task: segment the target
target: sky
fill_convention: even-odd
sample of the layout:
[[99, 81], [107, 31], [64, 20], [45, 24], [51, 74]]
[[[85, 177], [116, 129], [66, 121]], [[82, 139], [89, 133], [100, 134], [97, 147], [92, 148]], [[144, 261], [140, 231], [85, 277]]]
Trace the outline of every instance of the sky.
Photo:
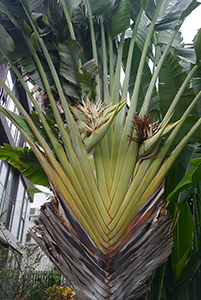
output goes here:
[[[38, 193], [34, 195], [34, 201], [31, 205], [31, 207], [35, 207], [36, 208], [40, 207], [43, 203], [47, 202], [47, 198], [48, 199], [51, 193], [51, 191], [45, 187], [41, 186], [35, 186], [39, 189], [44, 193]], [[45, 194], [46, 192], [47, 194]], [[47, 195], [48, 193], [49, 195]]]
[[181, 30], [182, 28], [182, 33], [185, 43], [192, 43], [193, 40], [195, 35], [197, 34], [198, 29], [200, 29], [201, 27], [201, 5], [200, 5], [186, 18], [183, 24]]
[[[197, 32], [201, 27], [201, 5], [195, 9], [186, 19], [183, 24], [181, 29], [185, 44], [186, 43], [192, 43], [193, 40], [195, 35], [197, 34]], [[32, 207], [40, 207], [42, 204], [43, 203], [47, 201], [47, 199], [44, 194], [39, 193], [41, 194], [36, 194], [34, 198], [34, 202], [32, 205]], [[49, 192], [50, 191], [45, 188], [39, 186], [37, 187], [45, 192]]]

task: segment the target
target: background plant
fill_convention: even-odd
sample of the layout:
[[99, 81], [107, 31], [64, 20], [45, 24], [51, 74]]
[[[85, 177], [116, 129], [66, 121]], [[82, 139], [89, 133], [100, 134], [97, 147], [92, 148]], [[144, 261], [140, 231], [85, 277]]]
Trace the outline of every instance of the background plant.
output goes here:
[[40, 272], [35, 271], [39, 265], [44, 254], [39, 250], [39, 246], [28, 244], [30, 245], [23, 245], [19, 243], [17, 245], [17, 249], [15, 249], [11, 246], [5, 230], [3, 219], [4, 213], [1, 213], [1, 222], [0, 229], [4, 237], [7, 242], [7, 246], [1, 246], [0, 251], [0, 296], [2, 300], [19, 299], [24, 300], [28, 299], [31, 300], [42, 299], [46, 299], [46, 292], [47, 288], [56, 284], [58, 285], [61, 284], [61, 276], [55, 268], [46, 271]]
[[74, 292], [71, 288], [67, 287], [57, 286], [59, 285], [54, 285], [53, 287], [49, 287], [46, 292], [47, 299], [57, 300], [62, 300], [73, 299], [75, 293]]
[[31, 299], [29, 300], [45, 299], [43, 300], [47, 299], [46, 290], [50, 287], [54, 285], [61, 285], [62, 281], [61, 274], [58, 273], [58, 269], [57, 271], [54, 267], [49, 270], [42, 271], [38, 272], [35, 272], [33, 278], [32, 276], [31, 289]]
[[18, 249], [20, 250], [20, 254], [15, 250], [11, 248], [9, 250], [5, 248], [1, 248], [0, 265], [0, 281], [1, 285], [0, 290], [0, 296], [2, 300], [19, 299], [24, 300], [28, 300], [47, 299], [47, 295], [46, 292], [48, 288], [56, 284], [57, 285], [61, 284], [61, 275], [59, 275], [57, 270], [53, 269], [41, 272], [36, 272], [36, 269], [40, 262], [43, 255], [38, 253], [38, 246], [23, 246], [19, 244]]
[[[19, 252], [10, 247], [9, 249], [3, 248], [1, 249], [0, 264], [1, 268], [0, 269], [0, 283], [1, 281], [0, 290], [0, 295], [1, 299], [10, 300], [10, 299], [14, 300], [19, 299], [32, 299], [33, 288], [32, 283], [33, 276], [31, 275], [35, 272], [35, 268], [39, 265], [42, 255], [37, 253], [35, 257], [35, 253], [38, 249], [38, 246], [23, 246], [19, 244], [18, 245]], [[23, 254], [20, 253], [23, 252]]]

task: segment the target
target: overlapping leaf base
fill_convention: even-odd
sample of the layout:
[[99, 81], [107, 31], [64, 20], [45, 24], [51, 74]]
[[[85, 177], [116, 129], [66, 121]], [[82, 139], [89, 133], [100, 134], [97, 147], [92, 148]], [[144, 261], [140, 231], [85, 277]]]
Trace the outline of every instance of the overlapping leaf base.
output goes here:
[[31, 234], [44, 251], [58, 268], [73, 284], [78, 299], [110, 300], [133, 299], [142, 299], [149, 290], [149, 287], [145, 284], [148, 278], [159, 265], [165, 261], [170, 253], [173, 244], [171, 223], [171, 215], [165, 210], [163, 196], [164, 188], [162, 185], [147, 201], [132, 221], [126, 240], [118, 248], [112, 247], [108, 247], [106, 256], [99, 250], [87, 236], [77, 221], [64, 207], [59, 209], [56, 203], [56, 198], [50, 203], [46, 203], [42, 206], [40, 214], [35, 227]]

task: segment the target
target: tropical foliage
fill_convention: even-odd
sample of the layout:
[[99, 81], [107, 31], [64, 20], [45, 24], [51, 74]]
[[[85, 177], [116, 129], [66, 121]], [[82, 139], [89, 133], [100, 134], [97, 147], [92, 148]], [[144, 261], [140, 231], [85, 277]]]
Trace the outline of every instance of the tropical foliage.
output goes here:
[[[43, 255], [40, 253], [37, 254], [38, 246], [34, 245], [23, 246], [19, 243], [16, 250], [10, 246], [10, 249], [1, 246], [0, 251], [0, 296], [2, 300], [15, 300], [17, 299], [30, 300], [39, 299], [35, 297], [36, 291], [34, 288], [33, 273], [40, 263], [41, 259]], [[2, 224], [0, 229], [2, 232]], [[49, 287], [46, 284], [45, 288]], [[37, 289], [40, 287], [38, 285]]]
[[[174, 297], [174, 292], [193, 276], [200, 266], [200, 241], [196, 241], [190, 254], [190, 263], [187, 262], [192, 244], [194, 225], [193, 213], [197, 214], [196, 225], [200, 224], [199, 180], [197, 174], [200, 162], [193, 160], [187, 178], [176, 187], [189, 167], [191, 159], [199, 156], [200, 130], [200, 86], [201, 30], [194, 39], [194, 48], [185, 48], [179, 30], [185, 17], [200, 4], [196, 1], [184, 0], [171, 1], [133, 0], [107, 0], [103, 1], [85, 0], [0, 0], [1, 19], [0, 34], [1, 63], [6, 59], [32, 102], [34, 109], [30, 116], [1, 79], [0, 83], [8, 95], [12, 98], [20, 113], [16, 114], [1, 106], [0, 111], [15, 124], [29, 145], [23, 148], [6, 145], [0, 149], [0, 157], [19, 169], [22, 174], [34, 183], [50, 187], [54, 194], [51, 203], [44, 204], [32, 235], [61, 272], [72, 281], [77, 295], [83, 300], [84, 295], [90, 299], [139, 299], [145, 297], [150, 287], [146, 283], [151, 274], [166, 260], [172, 251], [171, 262], [158, 269], [155, 278], [160, 278], [160, 287], [154, 286], [148, 297], [159, 298]], [[186, 201], [187, 197], [180, 191], [189, 186], [194, 196], [191, 207]], [[165, 280], [169, 270], [166, 265], [172, 268], [169, 285]], [[31, 93], [25, 81], [30, 81], [34, 86]]]

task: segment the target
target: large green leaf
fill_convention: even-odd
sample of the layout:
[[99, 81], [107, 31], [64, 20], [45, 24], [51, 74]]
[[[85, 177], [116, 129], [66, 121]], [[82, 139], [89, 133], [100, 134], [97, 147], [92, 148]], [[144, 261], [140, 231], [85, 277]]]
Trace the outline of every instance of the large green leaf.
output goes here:
[[[26, 71], [28, 72], [29, 76], [33, 83], [37, 84], [41, 89], [45, 91], [45, 89], [43, 81], [35, 63], [35, 62], [32, 56], [30, 56], [28, 57], [21, 60], [21, 61], [23, 64]], [[48, 69], [46, 74], [49, 78], [50, 85], [52, 85], [53, 84], [52, 77]]]
[[131, 18], [135, 23], [136, 21], [138, 16], [141, 9], [141, 5], [140, 1], [136, 0], [129, 0], [130, 6], [130, 10]]
[[[155, 32], [154, 37], [154, 41], [153, 41], [156, 47], [154, 58], [154, 66], [157, 66], [159, 60], [166, 46], [174, 33], [174, 31], [170, 29], [171, 30], [166, 30], [158, 32]], [[194, 52], [194, 50], [192, 49], [188, 51], [188, 49], [186, 48], [181, 48], [181, 32], [178, 31], [171, 45], [170, 50], [173, 53], [179, 54], [186, 59], [188, 59], [188, 56], [190, 56], [189, 60], [191, 59], [192, 61], [192, 55], [195, 63], [195, 57], [193, 56]], [[190, 51], [190, 55], [189, 53]]]
[[201, 159], [195, 159], [191, 161], [192, 166], [191, 167], [188, 171], [183, 178], [172, 192], [168, 195], [167, 200], [167, 201], [174, 197], [178, 196], [179, 193], [184, 190], [192, 186], [193, 186], [200, 181], [201, 181]]
[[99, 1], [93, 0], [89, 0], [91, 10], [93, 15], [101, 15], [107, 11], [110, 7], [114, 1], [112, 0], [105, 0]]
[[0, 33], [1, 37], [0, 48], [7, 54], [13, 51], [15, 47], [15, 45], [13, 39], [11, 37], [6, 31], [0, 23]]
[[62, 84], [64, 90], [66, 95], [70, 96], [78, 100], [80, 100], [81, 94], [81, 90], [76, 87], [76, 86], [65, 81], [63, 81]]
[[[147, 25], [148, 19], [146, 15], [144, 14], [143, 13], [140, 19], [139, 23], [137, 27], [137, 33], [136, 31], [135, 41], [142, 52], [144, 45], [144, 44], [146, 40], [148, 32], [148, 28]], [[132, 34], [135, 27], [134, 26], [136, 25], [132, 25], [131, 28], [128, 29], [125, 34], [125, 38], [132, 38]], [[153, 59], [153, 55], [150, 47], [148, 50], [148, 56], [152, 59]]]
[[[15, 46], [14, 42], [12, 38], [6, 31], [0, 23], [0, 34], [2, 38], [1, 37], [0, 44], [0, 48], [1, 50], [2, 51], [7, 54], [13, 51], [15, 47]], [[1, 52], [0, 53], [0, 65], [4, 62], [5, 58], [3, 53]]]
[[31, 11], [34, 11], [37, 7], [38, 9], [38, 5], [39, 6], [46, 0], [29, 0], [29, 6]]
[[191, 279], [192, 279], [193, 275], [196, 273], [199, 268], [201, 264], [201, 250], [198, 251], [194, 253], [190, 259], [189, 259], [182, 272], [175, 284], [175, 289], [176, 289], [183, 285]]
[[190, 250], [193, 237], [194, 224], [194, 220], [188, 205], [186, 202], [185, 204], [179, 207], [179, 214], [177, 223], [173, 232], [174, 241], [174, 245], [172, 249], [172, 266], [175, 273], [175, 278], [177, 281], [182, 272], [186, 264], [188, 256]]
[[[24, 118], [15, 113], [4, 108], [4, 110], [8, 112], [9, 116], [10, 114], [15, 121], [16, 119], [16, 121], [28, 134], [32, 139], [36, 141], [36, 138], [33, 132], [28, 124]], [[2, 114], [2, 111], [1, 112]]]
[[[9, 1], [5, 0], [2, 0], [0, 4], [0, 11], [8, 16], [9, 18], [17, 28], [23, 30], [24, 20], [27, 20], [26, 15], [24, 11], [20, 2], [21, 1], [15, 0], [12, 3], [12, 5], [10, 5]], [[3, 17], [1, 21], [5, 22]]]
[[83, 50], [82, 49], [81, 45], [80, 45], [75, 41], [71, 40], [68, 44], [59, 44], [59, 53], [61, 57], [60, 70], [60, 74], [67, 80], [71, 83], [72, 83], [79, 86], [79, 81], [77, 76], [78, 68], [78, 62]]
[[152, 0], [142, 0], [142, 2], [141, 2], [144, 9], [146, 13], [146, 14], [151, 21], [155, 13], [157, 6], [159, 2], [159, 0], [156, 1]]
[[181, 21], [183, 17], [184, 12], [185, 12], [193, 1], [191, 0], [180, 0], [172, 3], [168, 6], [166, 14], [158, 19], [155, 26], [155, 30], [157, 31], [171, 29], [175, 29], [175, 27], [181, 24]]
[[178, 48], [178, 46], [175, 50], [175, 54], [184, 61], [188, 62], [186, 63], [190, 63], [195, 64], [196, 63], [196, 59], [195, 50], [192, 48], [191, 47], [187, 48], [188, 47], [182, 48]]
[[43, 186], [49, 187], [49, 182], [47, 177], [43, 169], [37, 159], [32, 150], [26, 147], [22, 148], [18, 147], [13, 147], [9, 145], [5, 144], [4, 147], [0, 147], [0, 158], [1, 160], [5, 160], [10, 163], [13, 167], [17, 168], [22, 174], [24, 176], [28, 179], [35, 184], [45, 185]]
[[68, 10], [68, 12], [71, 18], [71, 20], [74, 16], [75, 11], [78, 5], [80, 4], [81, 0], [65, 0], [66, 5]]
[[[174, 98], [176, 94], [180, 88], [187, 74], [183, 70], [176, 57], [169, 53], [163, 65], [159, 74], [159, 98], [161, 111], [163, 117], [168, 109], [170, 104]], [[188, 85], [186, 89], [180, 98], [179, 102], [176, 107], [171, 121], [174, 122], [180, 118], [186, 109], [188, 107], [195, 97], [194, 89]], [[198, 105], [196, 105], [191, 113], [183, 125], [178, 136], [175, 138], [173, 146], [181, 139], [179, 138], [186, 135], [186, 134], [192, 126], [192, 125], [199, 117], [199, 112]], [[200, 130], [198, 130], [195, 136], [194, 134], [193, 140], [199, 142], [201, 137]]]
[[83, 63], [83, 68], [87, 70], [87, 73], [88, 71], [90, 75], [91, 73], [91, 76], [97, 76], [95, 75], [99, 74], [99, 69], [94, 59], [93, 59], [89, 61], [87, 61], [84, 65]]
[[[201, 78], [201, 67], [199, 67], [197, 71], [195, 73], [192, 80], [192, 85], [194, 90], [197, 96], [197, 94], [198, 94], [200, 90]], [[199, 111], [201, 112], [201, 103], [200, 103], [201, 101], [198, 102]]]
[[130, 10], [129, 1], [127, 0], [119, 0], [119, 2], [117, 6], [115, 8], [113, 13], [112, 18], [110, 22], [112, 39], [113, 39], [119, 34], [127, 29], [130, 25]]
[[[201, 154], [199, 144], [195, 144], [189, 143], [182, 151], [178, 157], [178, 158], [168, 173], [167, 177], [166, 188], [166, 197], [169, 198], [169, 196], [176, 186], [181, 182], [183, 178], [186, 174], [189, 168], [190, 162], [191, 160], [195, 159], [200, 158]], [[189, 200], [192, 196], [195, 186], [193, 185], [180, 193], [178, 200], [180, 204], [183, 204]], [[171, 199], [169, 203], [170, 205], [171, 203]], [[175, 200], [173, 197], [173, 201]]]
[[92, 82], [92, 78], [91, 74], [84, 69], [82, 67], [82, 73], [79, 73], [77, 74], [79, 82], [80, 85], [83, 93], [89, 94], [90, 91], [92, 91], [93, 87], [91, 84]]
[[201, 29], [199, 29], [197, 34], [194, 39], [194, 46], [197, 60], [200, 61], [201, 59], [201, 49], [200, 51], [201, 47]]

